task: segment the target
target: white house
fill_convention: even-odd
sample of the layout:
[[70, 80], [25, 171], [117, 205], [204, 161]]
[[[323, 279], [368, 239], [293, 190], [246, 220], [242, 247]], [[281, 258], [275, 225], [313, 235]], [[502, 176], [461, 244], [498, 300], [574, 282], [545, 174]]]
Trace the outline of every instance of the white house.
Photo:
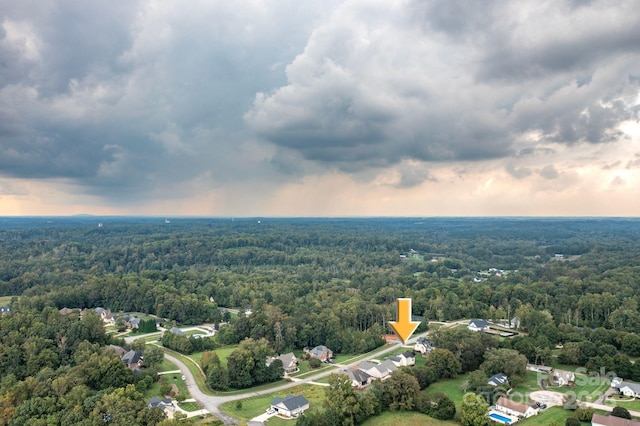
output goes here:
[[479, 331], [488, 331], [490, 327], [489, 323], [485, 320], [479, 319], [471, 319], [468, 325], [468, 329], [472, 331], [478, 332]]
[[618, 387], [619, 391], [626, 396], [637, 398], [639, 398], [640, 396], [640, 384], [623, 381]]
[[272, 400], [271, 404], [271, 408], [275, 410], [279, 414], [286, 417], [296, 417], [303, 412], [309, 408], [309, 402], [304, 396], [300, 395], [296, 396], [292, 395], [288, 395], [284, 398], [277, 397]]
[[390, 374], [398, 369], [394, 363], [390, 360], [386, 360], [378, 364], [366, 361], [360, 362], [359, 369], [365, 372], [374, 378], [383, 380], [387, 378]]
[[397, 355], [388, 357], [388, 359], [394, 363], [397, 367], [406, 366], [411, 366], [415, 365], [415, 356], [412, 351], [408, 351]]
[[420, 336], [422, 337], [418, 337], [416, 344], [414, 346], [413, 350], [417, 352], [419, 352], [424, 355], [430, 353], [433, 348], [433, 343], [429, 340], [424, 337]]
[[493, 386], [497, 386], [506, 384], [509, 385], [509, 381], [507, 376], [503, 373], [497, 373], [488, 379], [487, 384]]
[[553, 381], [556, 385], [560, 386], [564, 386], [568, 385], [573, 382], [575, 382], [575, 375], [573, 372], [562, 370], [555, 370], [553, 373]]
[[618, 388], [623, 381], [623, 379], [619, 377], [613, 377], [610, 386], [612, 388]]
[[503, 396], [501, 396], [496, 403], [495, 410], [501, 412], [505, 413], [509, 415], [526, 418], [538, 414], [539, 410], [535, 404], [525, 404], [510, 400]]

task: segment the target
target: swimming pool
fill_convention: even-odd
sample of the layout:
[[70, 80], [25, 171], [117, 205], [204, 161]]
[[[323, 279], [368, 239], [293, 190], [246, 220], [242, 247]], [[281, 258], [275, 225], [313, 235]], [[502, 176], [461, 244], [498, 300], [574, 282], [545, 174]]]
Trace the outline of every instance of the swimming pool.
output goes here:
[[512, 420], [511, 418], [505, 417], [496, 413], [490, 413], [489, 416], [492, 419], [499, 422], [506, 424], [511, 424]]

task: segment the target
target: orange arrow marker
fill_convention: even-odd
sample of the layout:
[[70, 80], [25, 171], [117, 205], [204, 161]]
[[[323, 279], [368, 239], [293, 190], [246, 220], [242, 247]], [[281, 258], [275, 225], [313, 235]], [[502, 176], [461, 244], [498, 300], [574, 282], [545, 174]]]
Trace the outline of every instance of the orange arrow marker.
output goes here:
[[412, 302], [411, 298], [397, 298], [397, 321], [389, 321], [389, 323], [395, 332], [404, 344], [409, 339], [417, 327], [419, 326], [420, 322], [411, 321], [412, 309]]

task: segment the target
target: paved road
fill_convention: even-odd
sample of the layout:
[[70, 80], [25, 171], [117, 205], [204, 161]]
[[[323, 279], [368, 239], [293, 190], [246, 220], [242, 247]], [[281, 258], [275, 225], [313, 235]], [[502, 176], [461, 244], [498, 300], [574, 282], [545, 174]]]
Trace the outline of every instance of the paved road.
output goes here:
[[[325, 377], [338, 371], [335, 369], [331, 369], [303, 379], [301, 379], [275, 387], [258, 391], [248, 391], [241, 394], [226, 396], [212, 396], [204, 394], [197, 385], [196, 381], [188, 367], [180, 360], [170, 355], [165, 353], [165, 357], [180, 368], [186, 378], [186, 384], [191, 396], [210, 412], [225, 423], [225, 425], [236, 425], [238, 421], [222, 412], [220, 407], [223, 403], [236, 400], [278, 392]], [[374, 358], [396, 350], [402, 346], [399, 342], [381, 351], [352, 363], [342, 365], [343, 368], [356, 366], [362, 361]]]

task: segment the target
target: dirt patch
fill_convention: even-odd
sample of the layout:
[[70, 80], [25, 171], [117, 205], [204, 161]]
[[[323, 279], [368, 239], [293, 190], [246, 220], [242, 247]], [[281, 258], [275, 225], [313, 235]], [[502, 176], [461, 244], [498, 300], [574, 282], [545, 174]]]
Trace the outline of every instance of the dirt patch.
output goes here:
[[536, 391], [528, 394], [532, 401], [534, 401], [547, 404], [547, 406], [563, 406], [564, 402], [565, 395], [561, 393], [557, 392], [549, 391]]
[[175, 395], [173, 396], [178, 396], [179, 394], [179, 392], [178, 388], [176, 384], [171, 384], [171, 394]]

